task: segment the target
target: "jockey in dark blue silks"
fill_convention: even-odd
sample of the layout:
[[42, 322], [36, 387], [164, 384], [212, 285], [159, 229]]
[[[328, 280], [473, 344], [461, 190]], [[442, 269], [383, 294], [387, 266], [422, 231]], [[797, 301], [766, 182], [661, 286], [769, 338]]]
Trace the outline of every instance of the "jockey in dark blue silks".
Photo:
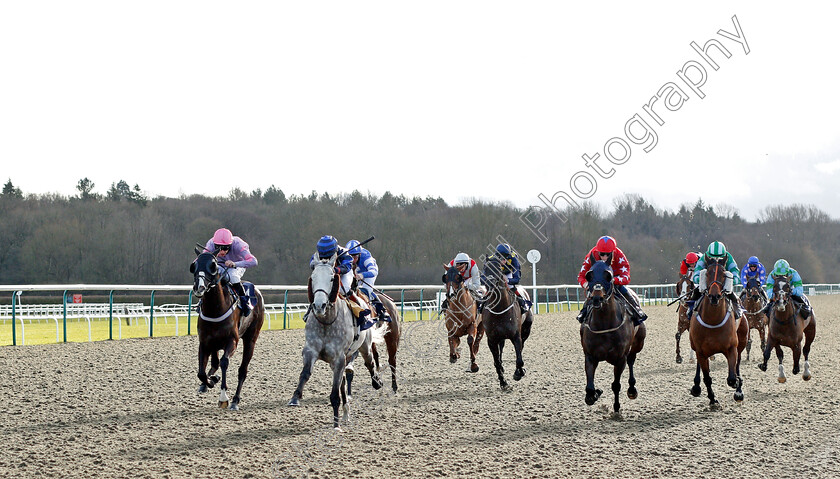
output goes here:
[[[487, 258], [487, 262], [491, 259], [496, 258], [502, 263], [502, 273], [508, 278], [508, 289], [513, 290], [523, 313], [529, 310], [531, 303], [529, 299], [523, 296], [524, 291], [518, 286], [521, 278], [521, 266], [516, 254], [508, 243], [501, 243], [496, 248], [496, 253]], [[483, 308], [484, 301], [478, 302], [479, 314]]]
[[746, 264], [741, 271], [741, 283], [744, 288], [741, 292], [740, 296], [741, 300], [746, 294], [746, 286], [750, 279], [755, 279], [759, 284], [761, 293], [764, 298], [765, 302], [768, 300], [764, 287], [766, 279], [766, 269], [756, 256], [751, 256]]
[[383, 304], [374, 291], [374, 285], [379, 272], [377, 263], [375, 259], [368, 250], [360, 246], [359, 240], [351, 240], [344, 246], [353, 259], [354, 273], [358, 288], [370, 301], [375, 308], [377, 313], [377, 318], [390, 323], [391, 319]]
[[316, 246], [317, 252], [311, 257], [310, 266], [313, 270], [319, 260], [328, 259], [336, 255], [335, 270], [339, 275], [341, 283], [340, 291], [343, 296], [357, 305], [362, 310], [357, 319], [361, 331], [365, 330], [372, 326], [375, 322], [368, 319], [370, 312], [352, 291], [352, 282], [354, 278], [353, 271], [353, 259], [346, 249], [340, 246], [335, 238], [330, 235], [325, 235], [320, 238]]

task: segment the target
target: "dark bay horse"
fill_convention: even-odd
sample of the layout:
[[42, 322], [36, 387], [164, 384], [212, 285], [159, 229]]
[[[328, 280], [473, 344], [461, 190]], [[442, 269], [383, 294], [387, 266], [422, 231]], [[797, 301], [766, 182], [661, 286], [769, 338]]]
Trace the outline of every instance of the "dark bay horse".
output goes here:
[[[813, 311], [807, 318], [803, 318], [792, 301], [790, 283], [786, 281], [776, 281], [773, 287], [773, 297], [776, 302], [770, 312], [767, 346], [764, 350], [763, 362], [758, 366], [762, 371], [766, 371], [771, 350], [775, 348], [779, 363], [779, 374], [778, 381], [783, 384], [786, 380], [782, 363], [783, 355], [780, 345], [791, 348], [793, 355], [793, 375], [799, 374], [800, 352], [804, 357], [803, 380], [809, 380], [811, 376], [808, 358], [812, 342], [814, 341], [816, 330], [816, 319]], [[802, 348], [803, 337], [806, 342]]]
[[749, 328], [746, 349], [746, 360], [749, 361], [752, 340], [751, 339], [751, 330], [755, 328], [759, 332], [761, 351], [763, 352], [766, 346], [765, 337], [765, 329], [766, 325], [765, 316], [762, 312], [765, 305], [764, 297], [761, 290], [761, 286], [756, 278], [750, 278], [744, 287], [744, 291], [740, 299], [745, 312]]
[[[392, 385], [392, 390], [396, 393], [398, 389], [397, 382], [397, 362], [396, 358], [400, 341], [402, 326], [402, 319], [396, 306], [394, 300], [387, 295], [380, 291], [377, 296], [390, 316], [391, 322], [380, 321], [376, 324], [377, 334], [381, 329], [386, 329], [383, 338], [387, 350], [389, 367], [391, 371]], [[345, 374], [347, 382], [347, 394], [352, 395], [352, 383], [354, 376], [354, 371], [350, 366], [357, 356], [358, 352], [352, 356]], [[380, 345], [375, 339], [371, 346], [371, 350], [375, 367], [377, 371], [381, 371], [379, 348]], [[367, 299], [363, 292], [357, 294]]]
[[[247, 376], [248, 367], [264, 320], [265, 311], [261, 293], [254, 287], [257, 304], [248, 316], [242, 316], [242, 312], [238, 306], [238, 298], [227, 285], [222, 284], [215, 254], [196, 249], [197, 258], [189, 267], [194, 276], [193, 295], [199, 299], [199, 317], [197, 325], [199, 344], [198, 358], [199, 362], [198, 377], [201, 382], [198, 392], [205, 392], [220, 380], [214, 373], [220, 368], [222, 373], [219, 406], [238, 410], [242, 386]], [[227, 394], [227, 371], [230, 358], [235, 351], [241, 337], [244, 342], [242, 359], [238, 372], [238, 385], [233, 399], [229, 401]], [[208, 378], [206, 370], [208, 359], [212, 359]], [[224, 350], [221, 359], [218, 358], [218, 350]]]
[[715, 398], [711, 385], [712, 381], [709, 370], [709, 358], [716, 353], [721, 353], [726, 357], [728, 364], [727, 385], [737, 390], [733, 397], [738, 402], [743, 401], [742, 382], [740, 375], [740, 365], [741, 353], [746, 346], [748, 327], [745, 319], [741, 316], [736, 317], [735, 313], [724, 295], [724, 286], [728, 278], [723, 262], [713, 261], [706, 268], [704, 278], [708, 287], [704, 297], [698, 301], [698, 306], [690, 319], [689, 334], [691, 346], [697, 357], [697, 368], [691, 393], [695, 398], [701, 394], [700, 375], [701, 369], [711, 408], [719, 408], [719, 403]]
[[629, 367], [629, 385], [627, 394], [630, 399], [635, 399], [638, 394], [635, 386], [634, 365], [637, 355], [643, 348], [646, 335], [646, 327], [644, 323], [634, 327], [629, 310], [614, 297], [613, 273], [609, 265], [603, 261], [597, 261], [587, 273], [588, 292], [592, 305], [590, 312], [584, 319], [580, 329], [581, 341], [585, 358], [585, 368], [587, 383], [585, 401], [588, 406], [594, 404], [603, 392], [594, 386], [594, 375], [599, 362], [605, 361], [614, 366], [614, 380], [612, 384], [614, 395], [614, 412], [618, 413], [620, 409], [619, 394], [621, 387], [620, 380], [625, 367]]
[[695, 288], [695, 286], [689, 275], [682, 275], [680, 279], [676, 284], [676, 295], [680, 298], [677, 310], [678, 316], [678, 329], [675, 336], [676, 342], [676, 363], [680, 364], [683, 360], [680, 351], [680, 342], [681, 336], [689, 327], [689, 319], [687, 314], [688, 306], [686, 303], [690, 294]]
[[450, 353], [450, 362], [455, 363], [460, 356], [459, 349], [461, 338], [466, 334], [470, 357], [470, 363], [469, 372], [476, 372], [480, 369], [476, 362], [476, 357], [484, 331], [477, 315], [476, 301], [465, 285], [465, 281], [456, 266], [445, 266], [446, 272], [445, 292], [448, 304], [445, 314], [445, 324], [447, 329]]
[[493, 358], [501, 389], [508, 392], [511, 388], [504, 377], [504, 370], [501, 359], [505, 341], [510, 340], [514, 347], [516, 356], [516, 367], [513, 377], [516, 382], [525, 376], [524, 362], [522, 356], [523, 345], [530, 332], [528, 328], [523, 328], [523, 316], [514, 292], [508, 288], [508, 281], [502, 270], [502, 264], [497, 258], [491, 257], [485, 265], [485, 272], [488, 289], [484, 308], [482, 312], [481, 320], [487, 339], [487, 343]]
[[340, 430], [339, 415], [339, 406], [343, 404], [343, 421], [347, 420], [349, 416], [345, 378], [345, 369], [353, 354], [359, 350], [370, 373], [374, 389], [382, 388], [382, 384], [374, 365], [371, 349], [375, 327], [368, 329], [355, 336], [355, 320], [349, 307], [343, 298], [339, 297], [340, 277], [335, 271], [336, 255], [322, 260], [314, 266], [309, 282], [308, 294], [311, 307], [306, 315], [305, 336], [306, 340], [302, 351], [303, 367], [298, 384], [288, 405], [293, 406], [300, 406], [304, 386], [309, 379], [315, 362], [320, 359], [331, 365], [333, 379], [330, 400], [334, 415], [332, 424], [336, 430]]

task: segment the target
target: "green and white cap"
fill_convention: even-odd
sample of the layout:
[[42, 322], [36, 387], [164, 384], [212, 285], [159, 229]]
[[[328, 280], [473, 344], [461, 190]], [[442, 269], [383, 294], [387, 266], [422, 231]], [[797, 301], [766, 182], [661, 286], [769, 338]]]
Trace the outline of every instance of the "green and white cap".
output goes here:
[[725, 246], [722, 242], [718, 241], [714, 241], [707, 247], [706, 255], [710, 257], [719, 258], [725, 257], [727, 253]]

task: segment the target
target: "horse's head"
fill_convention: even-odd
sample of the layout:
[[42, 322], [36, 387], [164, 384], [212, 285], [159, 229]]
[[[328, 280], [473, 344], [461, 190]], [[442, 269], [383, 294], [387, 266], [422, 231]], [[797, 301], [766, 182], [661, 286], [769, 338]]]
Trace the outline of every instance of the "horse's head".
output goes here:
[[335, 266], [336, 256], [334, 255], [328, 259], [321, 259], [319, 263], [315, 264], [308, 285], [308, 296], [310, 304], [312, 304], [315, 316], [320, 319], [324, 319], [327, 315], [328, 307], [333, 305], [337, 298], [341, 281], [339, 276], [335, 271]]
[[761, 287], [759, 283], [757, 278], [753, 277], [748, 280], [745, 286], [747, 293], [749, 297], [752, 301], [756, 302], [760, 301], [760, 293]]
[[680, 279], [676, 285], [677, 296], [682, 297], [687, 293], [692, 291], [695, 289], [695, 285], [689, 275], [683, 275]]
[[207, 252], [201, 252], [190, 266], [190, 271], [194, 276], [193, 295], [198, 298], [202, 298], [204, 294], [218, 283], [220, 275], [216, 258], [214, 254]]
[[445, 275], [446, 281], [446, 297], [449, 299], [456, 296], [464, 282], [464, 280], [460, 272], [455, 265], [451, 266], [446, 266], [446, 271]]
[[613, 273], [611, 268], [605, 261], [600, 261], [595, 262], [589, 271], [585, 274], [589, 296], [591, 297], [593, 307], [597, 309], [601, 307], [605, 301], [609, 299], [613, 292]]
[[773, 296], [776, 301], [776, 309], [783, 312], [787, 307], [788, 302], [790, 301], [791, 291], [790, 283], [788, 282], [787, 278], [783, 277], [775, 282], [773, 289]]
[[707, 265], [705, 277], [707, 288], [707, 295], [710, 299], [713, 305], [717, 305], [722, 297], [725, 283], [727, 278], [724, 260], [711, 260], [709, 264]]

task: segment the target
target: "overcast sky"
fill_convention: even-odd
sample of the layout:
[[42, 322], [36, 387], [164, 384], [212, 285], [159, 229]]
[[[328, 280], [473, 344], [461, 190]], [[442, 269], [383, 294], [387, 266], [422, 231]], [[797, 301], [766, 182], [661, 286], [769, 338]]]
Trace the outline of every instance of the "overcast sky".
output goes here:
[[[88, 176], [100, 194], [121, 178], [154, 196], [188, 194], [225, 195], [235, 186], [247, 191], [275, 185], [288, 194], [363, 191], [442, 197], [452, 204], [471, 197], [510, 202], [523, 208], [570, 189], [570, 179], [580, 170], [592, 175], [598, 186], [589, 199], [609, 208], [616, 194], [637, 193], [670, 210], [701, 197], [709, 204], [729, 203], [751, 220], [765, 205], [791, 202], [812, 203], [840, 218], [840, 143], [837, 5], [826, 1], [822, 7], [763, 2], [659, 3], [557, 2], [428, 1], [418, 2], [228, 2], [200, 1], [82, 2], [4, 2], [0, 10], [0, 150], [3, 183], [8, 177], [26, 193], [56, 192], [73, 196], [78, 179]], [[651, 106], [664, 124], [659, 125], [643, 107], [671, 81], [688, 96], [675, 112], [664, 108], [663, 99]], [[650, 150], [630, 142], [624, 125], [637, 113], [657, 134], [657, 144]], [[701, 97], [676, 73], [692, 60], [707, 71]], [[630, 159], [615, 165], [603, 157], [605, 144], [615, 136], [631, 145]], [[731, 57], [712, 47], [708, 55], [720, 67], [716, 71], [689, 45], [693, 40], [702, 48], [710, 38], [719, 41]], [[599, 154], [598, 166], [613, 176], [603, 179], [580, 156]], [[736, 15], [745, 43], [718, 33], [738, 34], [732, 17]], [[689, 82], [701, 77], [688, 68]]]

